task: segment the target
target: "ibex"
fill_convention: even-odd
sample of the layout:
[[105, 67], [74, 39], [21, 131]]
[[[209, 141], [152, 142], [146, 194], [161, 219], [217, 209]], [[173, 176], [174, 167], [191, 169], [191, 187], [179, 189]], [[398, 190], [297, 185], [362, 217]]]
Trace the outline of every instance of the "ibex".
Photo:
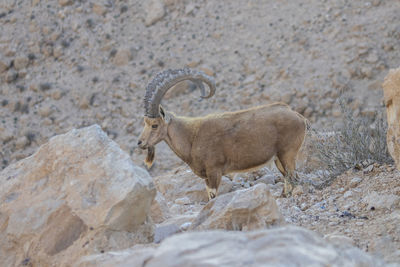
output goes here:
[[[176, 115], [163, 109], [160, 103], [165, 93], [176, 84], [185, 80], [190, 80], [199, 86], [202, 91], [202, 98], [208, 98], [214, 95], [216, 88], [213, 78], [199, 71], [186, 68], [176, 70], [169, 70], [159, 73], [147, 86], [144, 102], [145, 106], [144, 128], [139, 138], [138, 145], [141, 149], [147, 149], [147, 156], [145, 162], [149, 169], [152, 165], [154, 160], [155, 150], [154, 146], [161, 141], [165, 141], [178, 157], [188, 164], [194, 173], [205, 180], [207, 193], [210, 200], [216, 197], [218, 188], [223, 175], [230, 173], [244, 172], [261, 167], [274, 158], [276, 166], [283, 175], [285, 183], [284, 190], [284, 195], [290, 195], [296, 178], [295, 163], [297, 154], [303, 143], [306, 131], [306, 119], [283, 103], [277, 103], [255, 107], [244, 110], [209, 115], [202, 117], [185, 117]], [[203, 82], [207, 84], [210, 90], [208, 95], [205, 95]]]

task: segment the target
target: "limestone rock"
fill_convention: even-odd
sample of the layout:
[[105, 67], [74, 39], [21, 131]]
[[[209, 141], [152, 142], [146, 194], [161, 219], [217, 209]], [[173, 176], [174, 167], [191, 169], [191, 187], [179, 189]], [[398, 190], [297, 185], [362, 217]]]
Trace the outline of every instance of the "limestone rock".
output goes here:
[[385, 264], [380, 260], [376, 259], [352, 245], [331, 244], [313, 232], [302, 228], [291, 226], [247, 232], [221, 231], [189, 232], [172, 236], [163, 241], [158, 248], [141, 247], [91, 256], [82, 259], [79, 266], [141, 266], [152, 267], [159, 266], [172, 267], [190, 266], [194, 267], [201, 266], [250, 266], [254, 267], [263, 266], [371, 266], [381, 266]]
[[145, 20], [145, 24], [146, 26], [150, 26], [162, 19], [165, 15], [165, 9], [163, 1], [159, 0], [147, 0], [145, 3], [145, 11], [146, 15]]
[[400, 68], [390, 70], [389, 74], [385, 77], [383, 85], [385, 103], [386, 107], [387, 115], [388, 126], [387, 135], [387, 143], [389, 152], [395, 161], [397, 167], [400, 171]]
[[258, 184], [248, 189], [240, 190], [219, 196], [208, 203], [201, 211], [191, 227], [198, 230], [211, 229], [244, 230], [250, 230], [268, 227], [268, 226], [280, 224], [283, 220], [283, 218], [279, 211], [275, 200], [267, 188], [266, 184]]
[[80, 130], [75, 129], [65, 134], [53, 137], [32, 156], [9, 166], [0, 173], [0, 244], [0, 262], [6, 266], [15, 266], [27, 259], [34, 265], [61, 265], [66, 262], [71, 263], [75, 257], [93, 253], [101, 250], [120, 249], [126, 248], [136, 243], [152, 241], [154, 226], [148, 219], [150, 207], [155, 194], [155, 189], [150, 176], [145, 170], [134, 165], [128, 154], [124, 153], [98, 126], [94, 125]]
[[[174, 174], [170, 174], [154, 177], [153, 180], [158, 191], [164, 196], [166, 200], [174, 202], [176, 199], [185, 197], [189, 198], [192, 203], [204, 202], [208, 202], [208, 197], [206, 192], [205, 181], [197, 176], [192, 172], [188, 169], [177, 169]], [[222, 177], [221, 183], [218, 191], [218, 195], [221, 195], [230, 191], [232, 187], [232, 183], [227, 177]]]
[[151, 208], [150, 215], [154, 223], [160, 223], [166, 220], [170, 215], [169, 209], [166, 202], [167, 202], [161, 193], [157, 192], [156, 197], [155, 197], [151, 206]]

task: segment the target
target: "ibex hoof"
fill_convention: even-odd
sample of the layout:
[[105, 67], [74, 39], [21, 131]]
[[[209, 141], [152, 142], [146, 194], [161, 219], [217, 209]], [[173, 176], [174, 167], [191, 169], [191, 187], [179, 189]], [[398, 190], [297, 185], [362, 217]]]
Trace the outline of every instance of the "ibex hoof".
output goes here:
[[294, 189], [294, 184], [293, 182], [288, 180], [289, 179], [285, 179], [284, 188], [283, 187], [282, 197], [286, 197], [286, 198], [291, 196], [292, 195], [293, 187]]
[[209, 200], [214, 199], [216, 196], [216, 189], [209, 189], [208, 194]]

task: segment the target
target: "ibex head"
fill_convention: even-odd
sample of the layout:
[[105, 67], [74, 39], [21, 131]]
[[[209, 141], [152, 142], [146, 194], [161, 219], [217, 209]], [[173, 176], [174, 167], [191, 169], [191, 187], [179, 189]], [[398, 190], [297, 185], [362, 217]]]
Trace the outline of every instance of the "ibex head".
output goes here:
[[[160, 103], [166, 92], [176, 84], [185, 80], [189, 80], [193, 82], [201, 89], [202, 93], [201, 98], [208, 98], [214, 95], [215, 91], [215, 83], [213, 78], [201, 72], [192, 70], [188, 68], [172, 70], [167, 70], [157, 74], [155, 78], [148, 84], [144, 100], [145, 108], [145, 113], [144, 120], [145, 126], [139, 138], [138, 145], [140, 148], [149, 150], [145, 162], [149, 169], [150, 168], [154, 160], [155, 151], [154, 146], [166, 138], [168, 125], [171, 119], [169, 114], [161, 107]], [[203, 82], [209, 86], [210, 90], [209, 94], [205, 96], [205, 90], [203, 84]]]

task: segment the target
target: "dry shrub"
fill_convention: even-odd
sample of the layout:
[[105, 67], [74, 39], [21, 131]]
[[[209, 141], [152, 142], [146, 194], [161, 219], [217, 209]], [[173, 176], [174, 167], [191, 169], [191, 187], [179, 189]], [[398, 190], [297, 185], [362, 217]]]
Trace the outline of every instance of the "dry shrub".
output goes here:
[[341, 108], [343, 122], [342, 127], [338, 127], [329, 132], [331, 134], [322, 134], [312, 129], [311, 135], [316, 135], [313, 140], [319, 140], [313, 144], [314, 148], [313, 152], [315, 152], [325, 170], [323, 173], [325, 180], [324, 184], [329, 184], [336, 177], [349, 169], [362, 166], [374, 162], [381, 164], [387, 163], [391, 164], [393, 161], [388, 152], [386, 138], [387, 125], [384, 110], [376, 111], [374, 116], [353, 116], [353, 112], [349, 106], [350, 98], [342, 97], [338, 100]]

